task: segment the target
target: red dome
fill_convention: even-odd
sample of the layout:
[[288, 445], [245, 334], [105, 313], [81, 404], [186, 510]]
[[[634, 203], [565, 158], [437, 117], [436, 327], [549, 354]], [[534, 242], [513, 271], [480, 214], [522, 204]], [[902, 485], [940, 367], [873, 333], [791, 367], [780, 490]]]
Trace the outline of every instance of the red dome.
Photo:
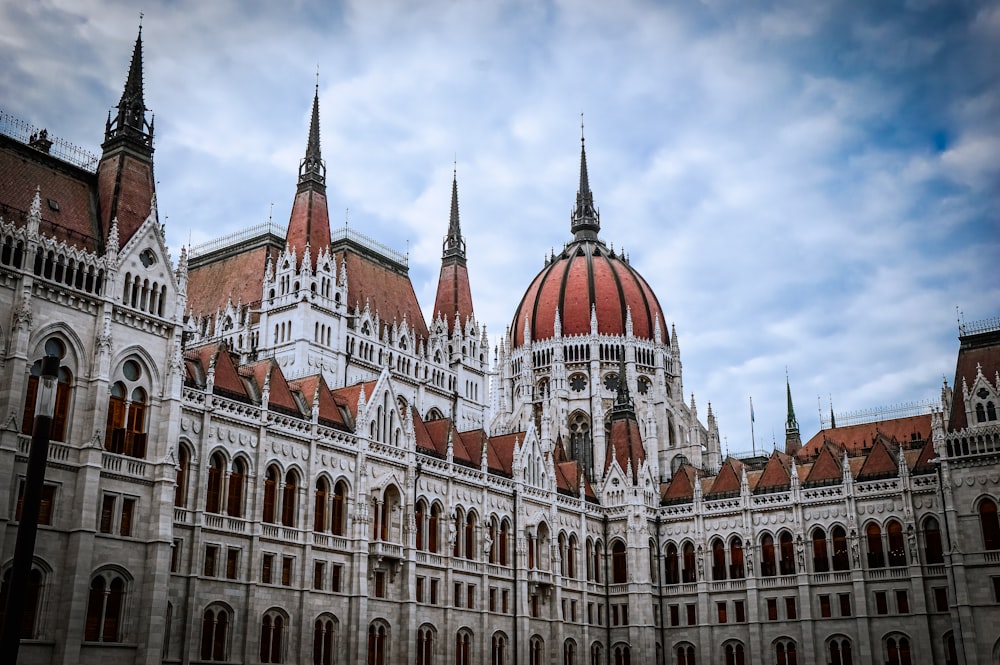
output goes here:
[[512, 323], [513, 348], [524, 344], [525, 318], [529, 322], [530, 340], [535, 341], [554, 337], [555, 310], [560, 312], [562, 336], [591, 333], [591, 307], [596, 307], [598, 333], [605, 335], [625, 335], [627, 311], [631, 310], [633, 333], [638, 338], [653, 339], [655, 323], [658, 317], [662, 331], [664, 318], [656, 296], [643, 278], [627, 263], [611, 253], [601, 241], [586, 240], [572, 243], [539, 273], [528, 288], [515, 313]]

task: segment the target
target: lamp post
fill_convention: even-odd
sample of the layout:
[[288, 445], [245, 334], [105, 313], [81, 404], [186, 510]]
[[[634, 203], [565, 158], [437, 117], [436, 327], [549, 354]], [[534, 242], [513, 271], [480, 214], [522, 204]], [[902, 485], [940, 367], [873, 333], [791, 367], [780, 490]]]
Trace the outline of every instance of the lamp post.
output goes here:
[[9, 584], [6, 608], [0, 641], [0, 653], [5, 654], [5, 662], [16, 663], [24, 611], [25, 598], [31, 570], [36, 538], [49, 443], [55, 405], [60, 357], [47, 354], [43, 359], [37, 392], [33, 428], [23, 494], [21, 516], [19, 523]]

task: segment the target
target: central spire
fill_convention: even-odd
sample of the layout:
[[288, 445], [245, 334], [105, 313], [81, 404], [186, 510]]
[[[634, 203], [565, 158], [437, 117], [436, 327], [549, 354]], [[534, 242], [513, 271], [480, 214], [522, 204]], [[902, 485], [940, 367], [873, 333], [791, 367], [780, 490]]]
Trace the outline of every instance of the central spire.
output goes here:
[[794, 411], [789, 381], [786, 369], [786, 389], [787, 403], [785, 453], [789, 455], [796, 455], [802, 446], [802, 443], [797, 420]]
[[579, 186], [576, 199], [576, 204], [571, 217], [571, 229], [575, 240], [596, 240], [600, 227], [599, 213], [594, 205], [593, 194], [590, 189], [585, 148], [585, 139], [583, 131], [583, 122], [581, 113], [581, 153]]
[[105, 142], [102, 147], [106, 151], [119, 144], [127, 144], [132, 148], [147, 156], [152, 154], [153, 124], [146, 121], [145, 115], [148, 110], [144, 103], [143, 84], [142, 31], [141, 24], [135, 41], [133, 53], [127, 77], [114, 120], [109, 113], [106, 127]]
[[459, 214], [457, 183], [457, 164], [453, 171], [453, 181], [450, 217], [448, 233], [443, 244], [443, 259], [454, 258], [460, 262], [464, 263], [466, 259], [465, 250], [465, 242], [461, 232]]
[[309, 182], [317, 186], [325, 188], [325, 178], [326, 168], [321, 156], [319, 132], [319, 111], [318, 82], [317, 80], [312, 108], [311, 120], [305, 156], [300, 163], [299, 172], [299, 185], [300, 189]]

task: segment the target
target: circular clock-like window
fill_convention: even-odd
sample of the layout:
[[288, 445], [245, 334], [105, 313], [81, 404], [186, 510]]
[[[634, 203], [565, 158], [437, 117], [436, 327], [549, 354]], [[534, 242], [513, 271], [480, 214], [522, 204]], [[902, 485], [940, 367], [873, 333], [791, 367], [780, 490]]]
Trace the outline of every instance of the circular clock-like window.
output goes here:
[[611, 391], [616, 391], [618, 387], [618, 374], [611, 373], [606, 375], [604, 379], [604, 384], [607, 389]]
[[149, 249], [145, 249], [140, 253], [139, 258], [144, 267], [148, 268], [152, 265], [156, 263], [156, 257], [154, 253]]
[[639, 394], [644, 395], [648, 393], [651, 385], [649, 379], [643, 376], [644, 377], [639, 377], [637, 387]]
[[122, 369], [122, 372], [126, 379], [130, 381], [135, 381], [139, 379], [141, 375], [141, 368], [137, 362], [130, 359], [125, 362]]
[[571, 389], [576, 392], [581, 392], [587, 388], [587, 379], [585, 375], [581, 374], [575, 374], [570, 377], [569, 382]]

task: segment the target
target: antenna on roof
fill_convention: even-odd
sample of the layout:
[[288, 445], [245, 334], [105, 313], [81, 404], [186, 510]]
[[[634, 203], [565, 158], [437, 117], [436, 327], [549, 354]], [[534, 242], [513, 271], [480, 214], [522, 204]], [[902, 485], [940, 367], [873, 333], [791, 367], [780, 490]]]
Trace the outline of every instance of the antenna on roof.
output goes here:
[[270, 204], [269, 211], [269, 223], [273, 221], [273, 200]]
[[349, 224], [349, 207], [345, 209], [345, 229]]

